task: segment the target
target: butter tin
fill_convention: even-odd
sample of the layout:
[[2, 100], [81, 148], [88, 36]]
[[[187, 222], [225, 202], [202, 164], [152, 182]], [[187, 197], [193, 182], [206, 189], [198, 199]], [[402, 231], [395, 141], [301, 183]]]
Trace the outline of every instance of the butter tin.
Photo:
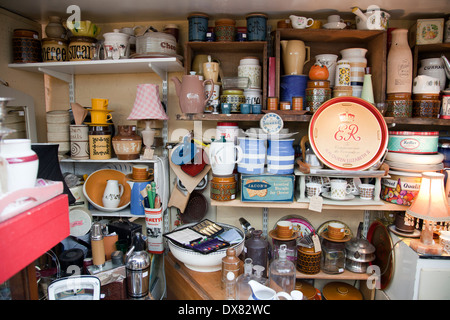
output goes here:
[[253, 175], [241, 174], [241, 202], [293, 202], [294, 196], [294, 187], [295, 179], [294, 175], [269, 175], [271, 174]]

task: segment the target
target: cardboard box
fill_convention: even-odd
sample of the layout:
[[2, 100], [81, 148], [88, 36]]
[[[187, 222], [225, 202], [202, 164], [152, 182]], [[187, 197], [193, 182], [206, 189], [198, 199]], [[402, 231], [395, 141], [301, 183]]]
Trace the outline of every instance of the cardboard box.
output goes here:
[[444, 27], [444, 21], [443, 17], [438, 19], [418, 19], [416, 23], [411, 27], [410, 32], [410, 45], [423, 45], [428, 44], [443, 43]]
[[273, 175], [269, 174], [257, 175], [253, 175], [241, 174], [241, 202], [293, 202], [294, 195], [295, 175]]

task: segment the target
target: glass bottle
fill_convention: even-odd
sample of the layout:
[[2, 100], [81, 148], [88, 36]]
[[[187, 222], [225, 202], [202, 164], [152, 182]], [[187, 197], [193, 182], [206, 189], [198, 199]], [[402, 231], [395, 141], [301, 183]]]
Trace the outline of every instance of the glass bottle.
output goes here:
[[280, 247], [278, 255], [279, 255], [279, 258], [274, 260], [270, 265], [269, 272], [269, 287], [273, 289], [277, 292], [283, 291], [289, 293], [295, 289], [296, 275], [295, 265], [287, 259], [287, 247], [284, 243]]
[[226, 251], [226, 256], [222, 258], [222, 283], [224, 286], [228, 272], [233, 272], [236, 280], [239, 275], [241, 260], [237, 257], [236, 256], [236, 250], [233, 248], [228, 248]]
[[264, 267], [265, 271], [263, 275], [265, 277], [267, 276], [268, 256], [268, 251], [269, 247], [268, 243], [262, 236], [262, 230], [253, 230], [251, 238], [245, 241], [245, 246], [246, 258], [252, 258], [254, 265], [259, 265]]
[[236, 283], [237, 287], [237, 299], [240, 300], [248, 300], [248, 299], [251, 295], [251, 288], [248, 282], [253, 279], [252, 273], [253, 269], [253, 265], [251, 257], [244, 260], [244, 273], [237, 277]]
[[227, 273], [226, 278], [226, 295], [225, 299], [228, 300], [236, 300], [236, 283], [235, 274], [231, 271]]
[[252, 280], [256, 281], [263, 285], [267, 285], [268, 281], [268, 279], [263, 276], [265, 269], [264, 267], [259, 265], [255, 265], [253, 268], [253, 270], [255, 270], [254, 278]]

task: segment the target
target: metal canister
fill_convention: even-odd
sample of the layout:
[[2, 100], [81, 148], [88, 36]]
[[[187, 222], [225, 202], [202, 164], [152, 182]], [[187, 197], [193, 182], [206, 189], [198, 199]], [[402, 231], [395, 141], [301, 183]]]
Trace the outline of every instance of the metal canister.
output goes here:
[[97, 39], [90, 37], [71, 37], [68, 49], [68, 61], [88, 61], [93, 59], [95, 55], [96, 45]]
[[54, 62], [67, 61], [68, 59], [67, 53], [68, 49], [68, 43], [65, 39], [51, 38], [42, 39], [42, 56], [43, 62]]
[[133, 238], [132, 242], [132, 246], [126, 255], [126, 271], [127, 291], [129, 298], [136, 299], [144, 298], [148, 295], [149, 291], [150, 256], [146, 250], [146, 241], [141, 233], [136, 233]]

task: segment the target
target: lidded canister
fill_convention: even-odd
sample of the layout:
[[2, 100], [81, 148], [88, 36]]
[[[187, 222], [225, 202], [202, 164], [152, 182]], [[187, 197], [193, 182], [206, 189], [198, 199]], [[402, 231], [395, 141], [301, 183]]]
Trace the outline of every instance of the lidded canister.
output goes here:
[[71, 37], [68, 49], [68, 61], [86, 61], [93, 60], [95, 54], [96, 46], [97, 39], [90, 37], [81, 36], [79, 37]]
[[40, 62], [42, 61], [41, 52], [41, 43], [38, 32], [33, 30], [21, 29], [15, 29], [13, 33], [12, 41], [13, 53], [13, 63], [29, 63]]
[[42, 56], [43, 62], [55, 62], [68, 61], [68, 41], [63, 39], [55, 38], [46, 38], [42, 40]]

